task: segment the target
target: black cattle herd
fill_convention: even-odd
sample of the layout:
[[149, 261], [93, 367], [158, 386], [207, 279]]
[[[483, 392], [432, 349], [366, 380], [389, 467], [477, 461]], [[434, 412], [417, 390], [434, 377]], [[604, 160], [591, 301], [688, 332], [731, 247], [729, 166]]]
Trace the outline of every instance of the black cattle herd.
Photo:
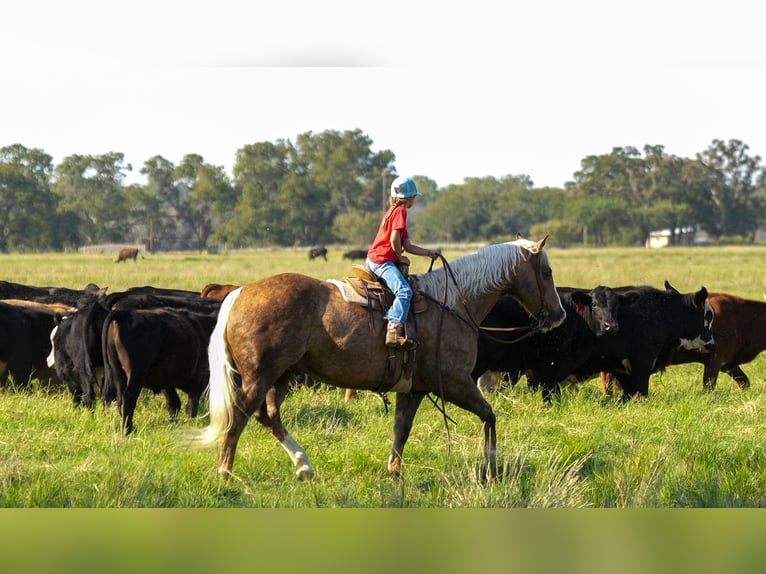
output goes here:
[[[125, 435], [133, 430], [133, 416], [141, 389], [164, 393], [168, 415], [176, 418], [181, 407], [178, 389], [188, 396], [186, 415], [194, 417], [208, 382], [207, 347], [223, 297], [237, 286], [208, 284], [200, 292], [142, 286], [110, 294], [92, 283], [81, 290], [58, 287], [38, 287], [0, 280], [0, 386], [7, 390], [27, 388], [33, 378], [50, 385], [66, 385], [76, 405], [92, 408], [98, 399], [118, 405]], [[590, 289], [559, 287], [558, 292], [568, 317], [561, 326], [547, 332], [524, 331], [530, 320], [525, 310], [510, 296], [503, 298], [487, 316], [477, 337], [477, 360], [471, 376], [481, 385], [487, 374], [501, 372], [514, 381], [525, 375], [530, 386], [541, 389], [546, 402], [558, 395], [564, 382], [583, 381], [598, 376], [622, 389], [622, 399], [648, 395], [650, 375], [674, 364], [696, 362], [704, 364], [703, 385], [712, 390], [721, 371], [728, 374], [744, 389], [750, 381], [739, 366], [752, 360], [766, 347], [766, 339], [760, 326], [766, 317], [766, 303], [723, 293], [708, 293], [704, 287], [695, 292], [682, 294], [666, 281], [663, 289], [648, 286], [598, 287]], [[363, 257], [361, 253], [349, 252], [348, 259]], [[522, 330], [503, 331], [512, 326]]]

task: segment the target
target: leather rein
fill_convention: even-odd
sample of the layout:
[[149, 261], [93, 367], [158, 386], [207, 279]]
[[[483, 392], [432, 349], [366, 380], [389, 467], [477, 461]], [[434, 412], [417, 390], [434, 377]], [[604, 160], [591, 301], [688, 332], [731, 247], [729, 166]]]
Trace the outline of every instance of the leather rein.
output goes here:
[[[446, 278], [443, 298], [441, 302], [420, 290], [420, 295], [433, 302], [452, 314], [470, 327], [476, 332], [482, 331], [486, 337], [495, 342], [503, 344], [510, 344], [518, 342], [541, 331], [543, 322], [549, 314], [545, 306], [545, 294], [539, 258], [534, 258], [532, 263], [541, 303], [541, 317], [532, 324], [514, 327], [489, 327], [480, 325], [471, 314], [467, 301], [461, 290], [454, 274], [447, 260], [443, 255], [439, 254], [446, 276], [451, 279], [468, 319], [446, 305], [448, 284]], [[522, 331], [527, 331], [520, 336], [511, 340], [506, 340], [493, 336], [489, 332], [497, 332], [512, 333]], [[433, 269], [433, 258], [429, 267], [429, 272]]]

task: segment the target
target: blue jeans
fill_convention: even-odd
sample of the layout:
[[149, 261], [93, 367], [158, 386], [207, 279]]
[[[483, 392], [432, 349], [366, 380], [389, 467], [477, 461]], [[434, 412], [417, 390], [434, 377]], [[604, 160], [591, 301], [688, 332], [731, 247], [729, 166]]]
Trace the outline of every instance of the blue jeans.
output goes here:
[[366, 264], [367, 268], [375, 275], [382, 280], [385, 284], [393, 293], [395, 298], [391, 306], [386, 313], [384, 317], [389, 321], [404, 324], [407, 318], [413, 293], [411, 288], [396, 265], [392, 262], [385, 262], [381, 264], [376, 264], [367, 259]]

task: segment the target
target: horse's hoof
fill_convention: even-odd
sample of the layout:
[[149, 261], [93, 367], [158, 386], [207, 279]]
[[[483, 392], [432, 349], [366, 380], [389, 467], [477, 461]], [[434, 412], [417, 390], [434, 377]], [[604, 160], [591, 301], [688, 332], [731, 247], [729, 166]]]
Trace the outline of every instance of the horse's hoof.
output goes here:
[[310, 465], [304, 464], [296, 470], [296, 478], [299, 480], [305, 480], [313, 478], [313, 470]]
[[401, 475], [401, 459], [393, 457], [390, 457], [388, 464], [388, 472], [392, 475], [397, 478]]

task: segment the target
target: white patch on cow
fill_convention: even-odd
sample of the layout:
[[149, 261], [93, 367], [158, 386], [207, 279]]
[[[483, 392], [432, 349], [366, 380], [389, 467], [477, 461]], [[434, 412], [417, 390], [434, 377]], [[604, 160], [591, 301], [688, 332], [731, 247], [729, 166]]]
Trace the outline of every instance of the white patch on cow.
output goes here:
[[498, 381], [502, 375], [502, 373], [493, 371], [487, 371], [479, 377], [477, 383], [479, 389], [482, 394], [485, 395], [489, 394], [495, 391]]
[[706, 298], [704, 308], [705, 308], [704, 315], [705, 318], [703, 324], [704, 328], [711, 330], [714, 322], [715, 314], [711, 304], [708, 298], [707, 300]]
[[706, 341], [700, 336], [693, 339], [680, 339], [679, 349], [694, 350], [704, 353], [710, 352], [710, 348], [714, 343], [714, 338], [712, 334], [712, 328], [715, 316], [714, 310], [708, 299], [705, 299], [704, 308], [703, 333], [710, 333], [710, 338]]
[[58, 328], [57, 324], [52, 330], [50, 335], [51, 349], [50, 353], [47, 357], [46, 361], [49, 368], [53, 368], [55, 364], [54, 347], [54, 338]]
[[700, 337], [693, 339], [681, 339], [679, 347], [680, 349], [691, 350], [696, 350], [705, 353], [709, 352], [708, 345], [711, 345], [714, 341], [711, 335], [711, 340], [705, 341]]

